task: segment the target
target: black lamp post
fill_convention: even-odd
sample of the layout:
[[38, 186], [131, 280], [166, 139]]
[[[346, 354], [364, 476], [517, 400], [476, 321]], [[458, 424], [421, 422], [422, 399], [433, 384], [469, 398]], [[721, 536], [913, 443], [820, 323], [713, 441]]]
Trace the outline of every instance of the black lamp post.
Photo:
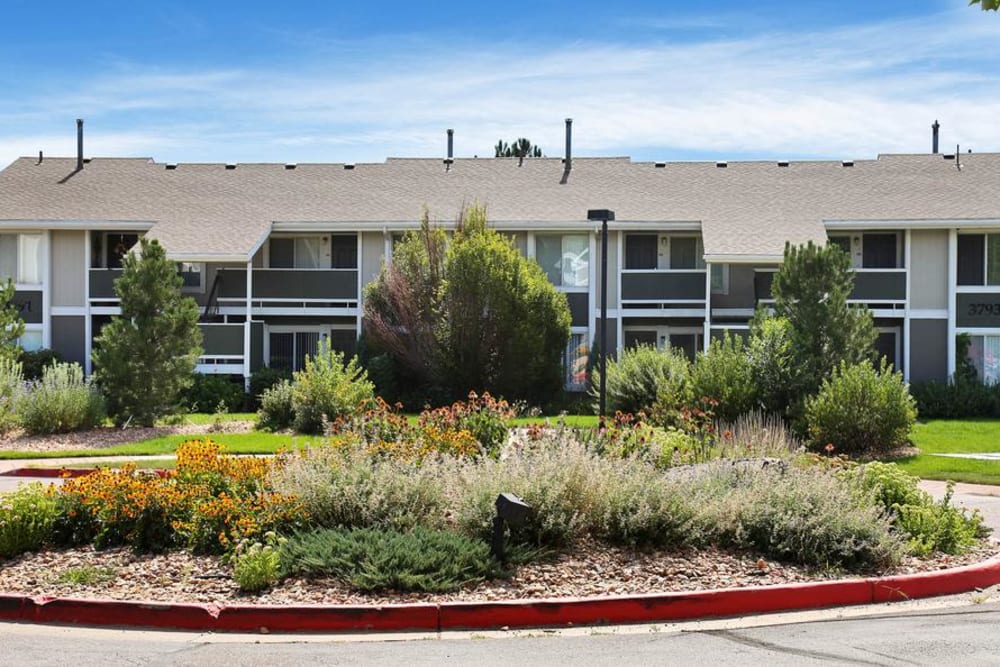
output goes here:
[[608, 222], [615, 220], [615, 211], [604, 209], [592, 209], [587, 211], [587, 220], [592, 221], [602, 221], [601, 244], [601, 307], [600, 344], [600, 375], [599, 398], [599, 414], [601, 425], [603, 426], [606, 413], [606, 374], [607, 340], [606, 332], [607, 326], [607, 248]]

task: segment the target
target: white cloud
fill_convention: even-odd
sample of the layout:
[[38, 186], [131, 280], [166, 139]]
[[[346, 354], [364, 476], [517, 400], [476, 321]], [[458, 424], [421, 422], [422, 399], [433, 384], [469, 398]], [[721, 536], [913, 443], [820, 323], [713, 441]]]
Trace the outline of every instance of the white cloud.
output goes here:
[[[440, 155], [444, 149], [444, 129], [454, 127], [458, 155], [489, 154], [496, 139], [528, 136], [554, 156], [563, 150], [563, 117], [575, 118], [574, 148], [578, 154], [632, 154], [642, 158], [725, 154], [801, 157], [871, 157], [880, 152], [922, 152], [929, 149], [929, 123], [939, 118], [945, 146], [958, 142], [978, 150], [1000, 150], [1000, 74], [993, 61], [1000, 23], [958, 12], [918, 19], [806, 33], [774, 32], [741, 39], [606, 45], [481, 44], [427, 45], [410, 39], [394, 52], [379, 44], [323, 45], [314, 42], [299, 62], [264, 69], [174, 70], [128, 65], [75, 85], [60, 80], [47, 95], [0, 101], [0, 122], [18, 136], [0, 137], [0, 165], [19, 154], [74, 153], [73, 116], [88, 118], [88, 155], [140, 154], [166, 161], [380, 161], [387, 156]], [[55, 127], [65, 128], [66, 136], [51, 136]]]

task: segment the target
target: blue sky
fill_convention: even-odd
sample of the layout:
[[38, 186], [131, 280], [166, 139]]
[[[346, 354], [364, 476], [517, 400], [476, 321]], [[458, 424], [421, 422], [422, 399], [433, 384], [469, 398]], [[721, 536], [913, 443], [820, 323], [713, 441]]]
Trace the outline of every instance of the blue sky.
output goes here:
[[146, 2], [4, 0], [0, 32], [0, 167], [20, 155], [73, 155], [76, 117], [86, 118], [88, 156], [149, 156], [165, 162], [379, 162], [390, 156], [439, 156], [445, 150], [445, 128], [455, 128], [457, 156], [491, 155], [495, 140], [529, 136], [549, 155], [562, 154], [563, 118], [573, 117], [576, 155], [629, 155], [642, 160], [782, 158], [868, 158], [886, 152], [929, 151], [931, 121], [941, 120], [943, 146], [1000, 152], [1000, 71], [996, 57], [1000, 42], [1000, 15], [966, 7], [966, 0], [746, 2], [461, 2]]

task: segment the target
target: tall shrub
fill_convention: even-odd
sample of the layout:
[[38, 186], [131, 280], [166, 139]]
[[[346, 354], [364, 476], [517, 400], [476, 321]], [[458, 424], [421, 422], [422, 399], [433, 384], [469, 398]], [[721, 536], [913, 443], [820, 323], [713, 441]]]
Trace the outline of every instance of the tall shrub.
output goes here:
[[484, 207], [474, 206], [465, 211], [450, 243], [442, 230], [431, 226], [426, 215], [420, 229], [407, 235], [394, 251], [392, 263], [385, 266], [377, 279], [366, 288], [364, 309], [367, 336], [375, 350], [384, 350], [415, 383], [431, 390], [438, 389], [447, 399], [461, 399], [472, 389], [537, 404], [549, 402], [562, 388], [562, 359], [569, 337], [571, 317], [565, 296], [556, 290], [537, 263], [522, 256], [509, 239], [488, 226]]
[[707, 353], [699, 353], [695, 363], [691, 369], [691, 391], [694, 397], [710, 397], [719, 402], [714, 409], [715, 416], [727, 422], [733, 422], [739, 417], [755, 409], [758, 403], [758, 394], [757, 383], [750, 357], [742, 338], [726, 332], [722, 339], [713, 340]]
[[915, 403], [900, 372], [894, 372], [884, 357], [878, 369], [869, 361], [852, 365], [842, 362], [831, 378], [825, 380], [819, 393], [805, 401], [806, 419], [812, 445], [818, 448], [832, 443], [837, 451], [850, 454], [879, 452], [906, 444], [916, 417]]
[[142, 238], [140, 252], [124, 255], [122, 276], [115, 281], [115, 291], [121, 301], [121, 314], [104, 327], [96, 341], [93, 358], [98, 383], [107, 400], [109, 411], [118, 425], [129, 423], [152, 426], [157, 418], [173, 412], [182, 391], [192, 383], [194, 367], [201, 352], [201, 332], [197, 325], [199, 313], [196, 302], [180, 293], [182, 282], [176, 263], [168, 259], [164, 248], [155, 240]]
[[9, 277], [6, 283], [0, 283], [0, 358], [18, 360], [21, 351], [16, 341], [24, 334], [25, 326], [17, 306], [12, 303], [15, 292], [14, 282]]
[[291, 404], [294, 415], [293, 424], [296, 430], [303, 433], [322, 433], [325, 420], [330, 421], [353, 414], [374, 398], [374, 388], [355, 356], [345, 362], [343, 353], [331, 349], [325, 341], [319, 341], [317, 353], [306, 357], [304, 369], [294, 374], [291, 389]]
[[[647, 411], [658, 401], [677, 409], [686, 402], [690, 395], [690, 364], [682, 350], [671, 348], [662, 351], [648, 345], [639, 345], [622, 352], [618, 359], [608, 361], [606, 386], [607, 408], [609, 412], [635, 413], [641, 411]], [[591, 395], [597, 400], [600, 384], [600, 372], [596, 369], [592, 376]]]

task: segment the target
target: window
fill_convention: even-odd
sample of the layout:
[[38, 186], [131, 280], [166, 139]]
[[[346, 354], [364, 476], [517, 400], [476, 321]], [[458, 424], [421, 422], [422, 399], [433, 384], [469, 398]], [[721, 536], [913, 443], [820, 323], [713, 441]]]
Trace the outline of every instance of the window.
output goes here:
[[34, 284], [40, 284], [42, 280], [42, 234], [0, 234], [0, 279], [11, 278], [15, 283]]
[[[274, 237], [269, 240], [269, 268], [321, 269], [330, 268], [331, 250], [330, 236], [316, 236]], [[352, 247], [352, 254], [355, 258], [351, 261], [356, 267], [356, 236], [350, 236]], [[346, 261], [342, 256], [342, 261]]]
[[106, 250], [106, 257], [105, 268], [122, 268], [122, 258], [138, 243], [139, 237], [138, 233], [114, 233], [110, 232], [105, 234], [104, 241], [104, 246]]
[[887, 269], [902, 268], [900, 248], [900, 236], [898, 232], [889, 232], [867, 233], [855, 232], [851, 234], [831, 235], [829, 239], [829, 244], [838, 246], [849, 255], [854, 268], [882, 268]]
[[21, 337], [17, 340], [17, 344], [25, 351], [36, 351], [42, 349], [42, 332], [37, 330], [28, 330], [23, 333]]
[[306, 356], [315, 353], [319, 343], [320, 333], [316, 331], [302, 331], [298, 332], [271, 332], [269, 337], [270, 349], [270, 368], [296, 371], [304, 368]]
[[698, 239], [695, 237], [672, 237], [670, 240], [670, 262], [669, 267], [672, 269], [692, 269], [703, 268], [703, 265], [699, 267], [700, 254], [698, 251]]
[[587, 235], [548, 235], [540, 234], [535, 236], [536, 244], [536, 259], [554, 285], [568, 287], [587, 287], [589, 283], [589, 239]]
[[837, 246], [850, 256], [852, 255], [851, 240], [850, 236], [831, 236], [829, 239], [830, 244]]
[[959, 234], [958, 239], [958, 285], [1000, 285], [1000, 233], [995, 234]]
[[625, 238], [625, 269], [645, 270], [653, 270], [657, 268], [657, 249], [658, 237], [653, 234], [628, 234]]
[[985, 383], [995, 383], [1000, 382], [1000, 336], [971, 336], [968, 357], [975, 368], [979, 379]]
[[714, 294], [728, 295], [729, 291], [730, 265], [726, 264], [713, 264], [710, 266], [711, 276], [711, 292]]
[[357, 235], [336, 234], [331, 236], [332, 267], [342, 269], [355, 269], [358, 267], [357, 254]]
[[586, 338], [586, 334], [580, 333], [572, 333], [564, 355], [565, 377], [565, 383], [566, 389], [574, 391], [584, 391], [587, 387], [587, 366], [589, 354], [589, 349]]
[[184, 262], [178, 262], [178, 271], [183, 280], [182, 288], [182, 292], [204, 292], [204, 265], [200, 263]]

